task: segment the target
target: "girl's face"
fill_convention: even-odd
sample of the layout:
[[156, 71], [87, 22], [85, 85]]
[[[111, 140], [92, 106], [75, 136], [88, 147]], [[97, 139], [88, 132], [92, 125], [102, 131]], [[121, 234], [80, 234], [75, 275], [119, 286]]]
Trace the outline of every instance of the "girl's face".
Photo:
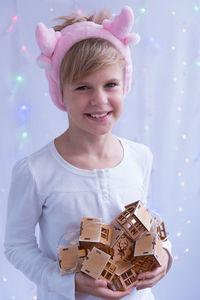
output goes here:
[[97, 135], [95, 136], [103, 135], [110, 133], [113, 126], [122, 113], [124, 96], [123, 93], [123, 70], [118, 64], [114, 64], [105, 67], [85, 77], [79, 82], [71, 84], [66, 83], [63, 88], [63, 102], [67, 107], [69, 123], [69, 130], [77, 135], [82, 134]]

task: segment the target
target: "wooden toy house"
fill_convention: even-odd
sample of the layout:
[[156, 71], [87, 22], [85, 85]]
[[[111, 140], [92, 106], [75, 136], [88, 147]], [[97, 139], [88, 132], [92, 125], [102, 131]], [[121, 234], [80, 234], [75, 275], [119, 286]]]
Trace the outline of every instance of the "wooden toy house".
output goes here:
[[146, 208], [141, 201], [138, 201], [125, 206], [125, 210], [114, 220], [113, 224], [118, 227], [122, 228], [133, 240], [138, 240], [136, 239], [140, 238], [141, 234], [146, 231], [150, 231], [151, 225], [152, 227], [153, 220], [152, 216], [149, 210], [146, 209]]
[[82, 218], [80, 235], [79, 239], [80, 245], [85, 245], [88, 243], [100, 243], [105, 246], [110, 247], [112, 239], [112, 226], [104, 224], [102, 224], [102, 219], [100, 218]]
[[114, 291], [123, 291], [136, 285], [137, 277], [140, 272], [145, 272], [150, 271], [155, 267], [161, 265], [162, 245], [162, 241], [167, 238], [164, 223], [159, 221], [152, 217], [151, 213], [144, 206], [141, 201], [137, 201], [126, 206], [124, 211], [118, 215], [111, 225], [102, 224], [102, 218], [82, 218], [78, 246], [76, 240], [71, 242], [69, 247], [63, 247], [58, 248], [59, 266], [62, 274], [77, 272], [82, 272], [95, 279], [100, 279], [104, 280], [108, 283], [108, 287]]
[[86, 260], [84, 260], [82, 266], [81, 271], [86, 274], [95, 279], [99, 279], [102, 273], [111, 257], [111, 256], [103, 251], [100, 250], [95, 247], [94, 246], [90, 252], [89, 252]]
[[167, 235], [165, 227], [164, 222], [161, 222], [157, 228], [157, 231], [160, 239], [163, 241], [167, 239]]
[[134, 265], [130, 262], [129, 262], [119, 265], [111, 282], [108, 284], [109, 288], [113, 290], [114, 291], [123, 291], [128, 289], [129, 288], [134, 286], [137, 280], [137, 275], [134, 269]]
[[101, 274], [100, 279], [104, 280], [109, 283], [112, 281], [115, 275], [116, 269], [117, 271], [117, 266], [112, 259], [109, 259], [109, 260], [106, 265]]
[[137, 274], [138, 273], [152, 270], [154, 267], [160, 265], [161, 261], [162, 247], [162, 242], [152, 231], [148, 233], [144, 233], [141, 238], [136, 241], [135, 246], [134, 253], [134, 257], [133, 261], [135, 266], [134, 267], [134, 268]]
[[128, 260], [129, 262], [130, 257], [133, 256], [134, 250], [134, 246], [135, 242], [132, 241], [132, 240], [127, 234], [123, 233], [116, 241], [112, 248], [113, 249], [113, 253], [112, 258], [116, 263], [126, 262]]
[[77, 270], [76, 269], [78, 261], [79, 256], [78, 251], [78, 246], [71, 246], [67, 247], [61, 247], [57, 249], [59, 260], [59, 266], [61, 274], [70, 273]]
[[100, 249], [111, 255], [113, 254], [112, 248], [118, 239], [123, 233], [123, 231], [119, 229], [113, 227], [113, 226], [105, 224], [102, 223], [102, 219], [98, 218], [82, 218], [81, 226], [80, 235], [79, 239], [80, 249], [84, 248], [85, 249], [92, 249], [92, 247], [95, 247]]

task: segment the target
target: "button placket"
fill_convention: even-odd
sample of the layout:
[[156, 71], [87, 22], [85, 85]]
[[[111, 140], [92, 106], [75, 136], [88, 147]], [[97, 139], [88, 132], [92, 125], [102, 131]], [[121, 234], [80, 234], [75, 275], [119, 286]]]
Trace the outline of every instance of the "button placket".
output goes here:
[[103, 201], [107, 201], [108, 199], [108, 186], [107, 177], [105, 171], [106, 170], [99, 170], [98, 175], [100, 187], [102, 195], [102, 199]]

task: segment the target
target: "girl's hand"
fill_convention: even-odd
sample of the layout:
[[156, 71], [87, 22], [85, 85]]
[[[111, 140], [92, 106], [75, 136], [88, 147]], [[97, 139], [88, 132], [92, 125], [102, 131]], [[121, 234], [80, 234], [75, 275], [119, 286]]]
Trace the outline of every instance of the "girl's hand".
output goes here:
[[149, 272], [144, 272], [138, 275], [138, 281], [135, 286], [136, 289], [138, 290], [152, 287], [166, 275], [169, 258], [169, 254], [163, 247], [162, 252], [161, 266], [156, 267], [153, 271]]
[[106, 281], [100, 280], [96, 280], [92, 278], [87, 275], [80, 272], [75, 274], [75, 288], [77, 292], [80, 292], [84, 293], [107, 300], [111, 300], [113, 299], [117, 300], [123, 298], [123, 297], [128, 295], [131, 293], [131, 289], [129, 289], [125, 291], [113, 291], [107, 288], [107, 284]]

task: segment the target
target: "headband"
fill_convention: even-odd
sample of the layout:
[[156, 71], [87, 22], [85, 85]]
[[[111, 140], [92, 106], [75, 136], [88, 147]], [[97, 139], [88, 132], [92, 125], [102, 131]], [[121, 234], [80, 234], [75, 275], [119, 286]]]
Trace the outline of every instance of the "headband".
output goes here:
[[42, 54], [37, 59], [39, 66], [45, 70], [49, 85], [49, 91], [52, 99], [55, 105], [62, 110], [67, 111], [66, 106], [63, 105], [61, 88], [60, 85], [60, 66], [65, 53], [76, 43], [81, 40], [84, 40], [88, 38], [101, 38], [107, 40], [116, 47], [125, 59], [124, 86], [124, 93], [127, 93], [130, 89], [132, 73], [132, 64], [129, 44], [132, 43], [137, 44], [140, 39], [139, 35], [135, 33], [130, 33], [134, 22], [134, 17], [132, 9], [126, 5], [121, 11], [119, 15], [115, 16], [114, 20], [104, 20], [102, 25], [87, 21], [79, 22], [73, 24], [66, 27], [60, 31], [56, 31], [52, 28], [49, 29], [42, 23], [37, 24], [36, 31], [36, 39]]

